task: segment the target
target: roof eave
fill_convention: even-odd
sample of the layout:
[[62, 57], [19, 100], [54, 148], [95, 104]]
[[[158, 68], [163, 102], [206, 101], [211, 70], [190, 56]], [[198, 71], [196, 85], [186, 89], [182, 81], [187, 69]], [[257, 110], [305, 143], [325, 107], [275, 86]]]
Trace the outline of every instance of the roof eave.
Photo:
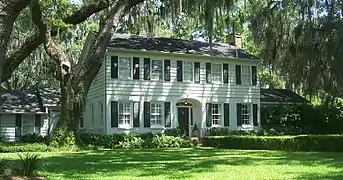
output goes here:
[[225, 57], [220, 56], [204, 55], [196, 54], [178, 53], [165, 52], [157, 51], [141, 50], [137, 50], [122, 48], [118, 48], [108, 47], [107, 49], [107, 53], [110, 52], [130, 53], [142, 54], [143, 53], [155, 55], [160, 55], [174, 57], [176, 56], [181, 57], [193, 57], [211, 59], [221, 59], [231, 61], [236, 61], [253, 63], [258, 65], [260, 63], [260, 59], [258, 58], [249, 59], [243, 58]]

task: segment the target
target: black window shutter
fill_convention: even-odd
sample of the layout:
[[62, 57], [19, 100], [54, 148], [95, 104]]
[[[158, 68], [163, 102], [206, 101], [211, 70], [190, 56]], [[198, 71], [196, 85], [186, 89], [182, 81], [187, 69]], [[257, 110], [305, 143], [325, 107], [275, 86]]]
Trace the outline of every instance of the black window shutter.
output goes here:
[[206, 127], [211, 127], [212, 125], [212, 104], [210, 103], [206, 103]]
[[133, 127], [140, 127], [140, 102], [133, 102]]
[[42, 125], [41, 120], [41, 115], [35, 115], [35, 127], [41, 127], [41, 123]]
[[242, 124], [242, 104], [241, 103], [237, 103], [237, 126], [241, 126]]
[[257, 67], [256, 66], [252, 66], [252, 85], [257, 85]]
[[183, 80], [183, 76], [182, 78], [183, 74], [183, 70], [182, 61], [177, 61], [177, 82], [182, 82]]
[[170, 81], [170, 60], [164, 60], [164, 72], [165, 76], [164, 74], [164, 80], [166, 81]]
[[239, 84], [237, 85], [241, 84], [241, 66], [240, 65], [236, 65], [235, 67], [236, 75], [236, 84]]
[[16, 115], [15, 118], [15, 126], [16, 124], [15, 131], [15, 137], [19, 137], [23, 134], [21, 134], [22, 126], [22, 122], [21, 117], [23, 116], [19, 115]]
[[200, 82], [200, 63], [198, 62], [194, 62], [194, 71], [195, 83], [199, 84]]
[[258, 117], [257, 119], [258, 111], [258, 105], [257, 104], [253, 104], [253, 124], [254, 126], [258, 126]]
[[144, 102], [144, 127], [150, 127], [150, 102]]
[[118, 127], [118, 102], [116, 101], [112, 101], [111, 104], [111, 127]]
[[211, 83], [212, 82], [211, 71], [211, 63], [206, 63], [206, 83]]
[[139, 57], [133, 57], [133, 69], [132, 67], [133, 71], [133, 79], [139, 79], [140, 77], [140, 69], [139, 65], [140, 67], [139, 61]]
[[150, 58], [144, 58], [144, 80], [150, 80]]
[[166, 102], [164, 103], [165, 113], [165, 127], [171, 127], [171, 104], [170, 102]]
[[111, 78], [113, 78], [117, 79], [118, 77], [118, 56], [111, 56]]
[[228, 64], [223, 64], [223, 79], [224, 83], [228, 84]]
[[230, 107], [228, 103], [225, 103], [224, 106], [224, 126], [229, 126], [229, 121], [230, 117], [229, 119], [230, 113]]

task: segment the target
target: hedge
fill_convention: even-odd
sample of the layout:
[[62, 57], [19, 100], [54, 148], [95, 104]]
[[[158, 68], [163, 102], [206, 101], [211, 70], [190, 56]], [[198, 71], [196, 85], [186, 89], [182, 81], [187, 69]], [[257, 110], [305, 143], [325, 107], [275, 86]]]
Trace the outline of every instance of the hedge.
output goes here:
[[0, 143], [0, 151], [1, 153], [16, 152], [44, 152], [51, 151], [54, 149], [42, 143], [35, 143], [31, 144], [23, 143]]
[[203, 146], [208, 147], [226, 148], [235, 149], [241, 149], [264, 150], [271, 150], [294, 151], [316, 151], [339, 152], [343, 152], [343, 135], [300, 135], [298, 136], [217, 136], [207, 137], [203, 139]]
[[119, 148], [128, 149], [151, 148], [156, 148], [179, 147], [193, 147], [197, 145], [197, 141], [189, 140], [191, 139], [186, 138], [171, 136], [161, 135], [163, 134], [143, 133], [140, 134], [136, 133], [129, 133], [128, 135], [122, 134], [102, 134], [87, 133], [79, 135], [81, 140], [84, 145], [89, 146], [100, 148], [107, 148], [114, 149]]

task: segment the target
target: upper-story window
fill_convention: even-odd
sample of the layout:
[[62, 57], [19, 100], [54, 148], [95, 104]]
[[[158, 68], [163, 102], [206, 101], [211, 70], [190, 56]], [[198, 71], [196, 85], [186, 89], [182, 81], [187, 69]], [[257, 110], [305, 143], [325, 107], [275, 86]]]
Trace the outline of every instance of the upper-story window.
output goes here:
[[222, 83], [222, 64], [212, 64], [212, 82], [215, 83]]
[[120, 57], [119, 60], [119, 79], [132, 79], [132, 69], [131, 58], [129, 57]]
[[183, 76], [184, 82], [193, 82], [193, 74], [194, 76], [193, 68], [194, 70], [193, 65], [195, 63], [191, 62], [184, 62], [184, 68], [183, 66], [184, 74], [184, 78]]
[[151, 63], [152, 64], [151, 69], [151, 80], [161, 80], [162, 82], [163, 78], [163, 61], [161, 60], [152, 60]]
[[249, 85], [251, 84], [251, 75], [250, 66], [241, 66], [242, 70], [241, 76], [242, 78], [242, 84]]

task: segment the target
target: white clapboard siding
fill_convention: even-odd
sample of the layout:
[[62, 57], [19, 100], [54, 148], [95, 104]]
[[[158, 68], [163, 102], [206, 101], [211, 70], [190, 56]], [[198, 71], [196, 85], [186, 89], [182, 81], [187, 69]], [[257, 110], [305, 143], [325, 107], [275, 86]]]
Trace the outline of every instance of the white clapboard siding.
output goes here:
[[[160, 129], [143, 128], [144, 120], [143, 101], [164, 101], [171, 102], [171, 119], [172, 127], [176, 127], [177, 121], [177, 110], [176, 103], [183, 98], [192, 98], [199, 102], [194, 112], [195, 121], [200, 128], [205, 126], [205, 108], [206, 102], [221, 103], [230, 103], [230, 128], [237, 129], [236, 122], [236, 103], [250, 103], [259, 104], [260, 98], [260, 85], [236, 85], [236, 76], [235, 65], [248, 66], [258, 66], [259, 60], [230, 59], [226, 58], [217, 58], [208, 56], [195, 56], [165, 53], [161, 53], [142, 51], [134, 51], [109, 49], [102, 67], [94, 81], [87, 97], [87, 101], [84, 116], [85, 128], [81, 131], [87, 132], [123, 133], [134, 132], [163, 132], [164, 128]], [[111, 128], [111, 115], [110, 113], [111, 101], [140, 101], [140, 128], [131, 128], [127, 129], [115, 128]], [[136, 57], [140, 58], [140, 75], [139, 80], [133, 80], [111, 79], [111, 56], [128, 57], [132, 58]], [[148, 80], [144, 80], [144, 58], [163, 60], [167, 59], [170, 60], [170, 82]], [[192, 62], [200, 62], [200, 85], [193, 82], [177, 82], [177, 60]], [[217, 84], [214, 83], [210, 84], [206, 84], [206, 63], [226, 63], [229, 65], [228, 84], [221, 83]], [[104, 101], [104, 126], [99, 125], [100, 110], [98, 103]], [[93, 104], [93, 112], [91, 112], [90, 104]], [[92, 121], [92, 116], [96, 118]]]
[[0, 138], [1, 136], [4, 140], [5, 141], [15, 141], [15, 115], [9, 114], [0, 114]]

